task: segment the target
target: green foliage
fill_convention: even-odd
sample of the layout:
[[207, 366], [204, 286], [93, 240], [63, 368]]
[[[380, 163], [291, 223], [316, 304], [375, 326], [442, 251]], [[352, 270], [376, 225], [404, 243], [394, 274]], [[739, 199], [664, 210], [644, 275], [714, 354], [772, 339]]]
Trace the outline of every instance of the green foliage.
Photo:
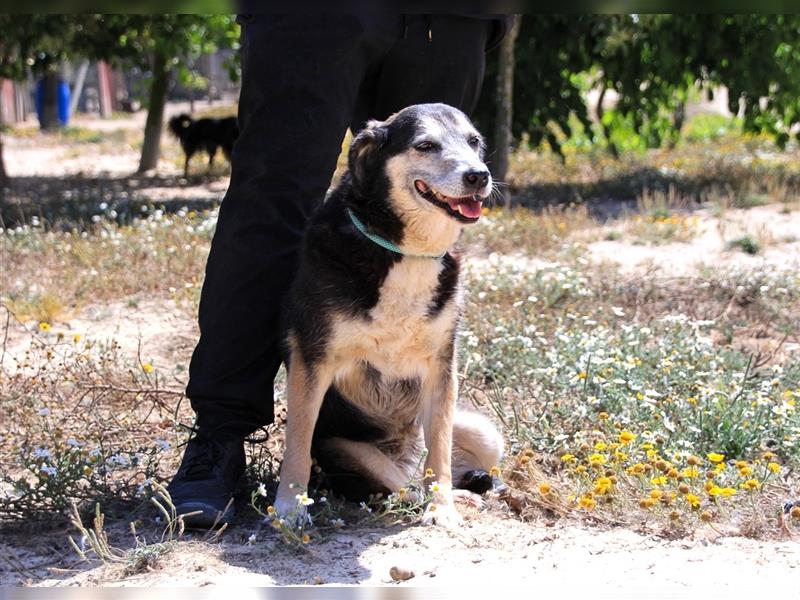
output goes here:
[[[677, 143], [683, 127], [687, 101], [698, 93], [711, 95], [714, 88], [727, 86], [731, 113], [738, 113], [741, 100], [743, 111], [742, 128], [747, 132], [770, 134], [781, 148], [789, 141], [791, 128], [800, 121], [800, 19], [792, 15], [645, 15], [540, 15], [523, 17], [515, 53], [514, 112], [512, 132], [518, 141], [526, 132], [534, 148], [545, 140], [554, 151], [562, 155], [563, 138], [583, 137], [595, 142], [602, 141], [614, 155], [627, 149], [654, 148]], [[496, 57], [490, 57], [481, 100], [475, 113], [479, 125], [488, 131], [494, 124]], [[612, 111], [605, 106], [613, 94], [615, 104]], [[598, 118], [594, 126], [588, 121], [591, 112]], [[576, 131], [575, 124], [581, 124], [583, 131]], [[592, 90], [592, 106], [587, 106]]]

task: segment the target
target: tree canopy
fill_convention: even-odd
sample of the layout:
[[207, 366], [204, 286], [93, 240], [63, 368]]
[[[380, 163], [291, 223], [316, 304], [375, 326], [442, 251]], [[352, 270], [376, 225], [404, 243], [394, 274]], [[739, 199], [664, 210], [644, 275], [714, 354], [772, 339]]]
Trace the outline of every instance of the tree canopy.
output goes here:
[[[744, 131], [772, 133], [780, 146], [786, 143], [800, 117], [800, 17], [789, 15], [680, 15], [545, 15], [523, 16], [516, 47], [513, 134], [518, 139], [525, 132], [534, 146], [544, 140], [560, 152], [559, 132], [569, 137], [576, 122], [590, 132], [590, 107], [600, 119], [602, 140], [614, 151], [614, 130], [624, 126], [632, 127], [649, 148], [674, 141], [679, 133], [688, 96], [699, 91], [709, 94], [721, 85], [729, 88], [731, 112], [737, 113], [742, 102]], [[497, 100], [493, 76], [495, 65], [491, 56], [477, 117], [484, 128], [492, 127], [492, 108]], [[619, 98], [613, 110], [603, 111], [602, 101], [610, 90]], [[599, 95], [597, 106], [587, 107], [587, 91], [593, 88]]]

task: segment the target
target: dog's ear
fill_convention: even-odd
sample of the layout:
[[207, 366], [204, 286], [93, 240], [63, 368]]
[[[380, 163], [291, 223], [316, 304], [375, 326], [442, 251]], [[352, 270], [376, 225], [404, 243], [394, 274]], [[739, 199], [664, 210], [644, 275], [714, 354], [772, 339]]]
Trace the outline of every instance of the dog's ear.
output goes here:
[[356, 187], [360, 186], [363, 182], [367, 173], [374, 172], [374, 167], [377, 163], [380, 148], [388, 141], [388, 128], [384, 122], [374, 120], [370, 120], [365, 128], [360, 131], [352, 141], [348, 156], [348, 165], [351, 176]]

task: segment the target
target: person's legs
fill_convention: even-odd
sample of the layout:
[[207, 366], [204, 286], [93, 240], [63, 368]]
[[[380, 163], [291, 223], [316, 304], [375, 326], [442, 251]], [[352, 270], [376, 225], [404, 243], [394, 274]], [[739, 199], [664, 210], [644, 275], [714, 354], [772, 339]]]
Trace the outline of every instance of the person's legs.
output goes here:
[[[181, 465], [169, 488], [179, 512], [202, 510], [194, 524], [209, 525], [227, 502], [244, 468], [243, 437], [273, 419], [272, 382], [280, 364], [279, 312], [292, 276], [306, 221], [327, 190], [347, 124], [357, 130], [368, 117], [383, 118], [407, 105], [423, 102], [445, 102], [468, 112], [474, 107], [483, 74], [484, 49], [489, 26], [488, 21], [441, 17], [380, 18], [376, 16], [356, 18], [328, 14], [322, 18], [258, 16], [244, 27], [242, 47], [243, 84], [239, 107], [240, 134], [233, 151], [231, 184], [222, 204], [206, 270], [199, 315], [201, 337], [193, 355], [187, 394], [198, 417], [198, 434], [188, 445]], [[369, 71], [371, 83], [361, 86]]]
[[198, 435], [188, 443], [183, 462], [169, 488], [180, 511], [200, 510], [204, 513], [193, 521], [197, 525], [209, 524], [227, 502], [244, 468], [243, 439], [248, 433], [273, 420], [273, 380], [280, 364], [279, 314], [283, 298], [291, 280], [306, 221], [313, 208], [321, 203], [328, 187], [366, 65], [361, 22], [355, 18], [336, 15], [316, 17], [257, 15], [243, 27], [242, 44], [243, 83], [239, 106], [240, 133], [233, 150], [231, 184], [221, 206], [206, 270], [199, 311], [201, 337], [192, 357], [187, 394], [198, 417]]
[[404, 31], [394, 46], [384, 57], [380, 70], [371, 82], [372, 94], [360, 95], [351, 127], [354, 131], [360, 130], [369, 118], [384, 119], [409, 105], [434, 102], [446, 103], [470, 114], [475, 107], [484, 75], [486, 44], [493, 27], [491, 20], [447, 15], [408, 15], [404, 21]]

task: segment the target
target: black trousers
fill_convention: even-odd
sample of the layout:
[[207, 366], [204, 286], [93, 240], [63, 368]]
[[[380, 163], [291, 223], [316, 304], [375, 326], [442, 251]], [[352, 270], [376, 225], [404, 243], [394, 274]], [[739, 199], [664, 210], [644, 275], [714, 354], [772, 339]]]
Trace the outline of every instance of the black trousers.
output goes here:
[[483, 77], [485, 48], [494, 23], [488, 19], [447, 16], [326, 15], [321, 16], [255, 15], [243, 24], [241, 52], [243, 76], [238, 118], [241, 132], [233, 150], [231, 183], [223, 201], [206, 268], [199, 309], [200, 338], [191, 361], [187, 394], [202, 426], [219, 427], [245, 434], [273, 421], [273, 381], [280, 364], [279, 316], [283, 298], [290, 285], [307, 218], [325, 197], [348, 126], [357, 132], [369, 118], [382, 119], [410, 104], [444, 101], [469, 113], [474, 108]]

